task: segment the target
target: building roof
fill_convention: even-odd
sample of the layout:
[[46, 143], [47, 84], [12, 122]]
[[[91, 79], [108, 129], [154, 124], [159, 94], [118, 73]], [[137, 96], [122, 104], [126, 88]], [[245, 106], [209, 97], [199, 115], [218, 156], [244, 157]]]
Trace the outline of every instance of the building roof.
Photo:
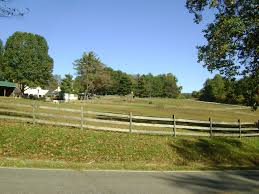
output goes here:
[[6, 87], [15, 88], [16, 86], [16, 84], [8, 81], [0, 81], [0, 87]]

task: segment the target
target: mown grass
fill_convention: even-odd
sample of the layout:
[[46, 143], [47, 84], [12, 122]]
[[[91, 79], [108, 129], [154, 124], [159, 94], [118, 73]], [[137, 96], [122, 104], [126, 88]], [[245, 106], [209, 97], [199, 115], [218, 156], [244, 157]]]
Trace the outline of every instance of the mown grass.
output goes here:
[[[125, 97], [111, 96], [107, 96], [97, 99], [91, 100], [86, 104], [84, 105], [86, 110], [105, 112], [109, 112], [129, 114], [130, 111], [135, 115], [139, 115], [161, 117], [169, 117], [171, 118], [174, 113], [177, 118], [189, 119], [204, 120], [208, 120], [209, 117], [212, 117], [214, 121], [237, 121], [239, 118], [242, 121], [250, 122], [254, 122], [258, 120], [259, 116], [259, 110], [255, 111], [251, 111], [249, 107], [220, 104], [207, 103], [193, 100], [177, 99], [146, 98], [142, 99], [137, 98], [129, 100]], [[50, 102], [36, 101], [38, 105], [42, 105], [53, 106], [63, 108], [71, 108], [80, 109], [82, 103], [78, 102], [68, 103], [64, 103], [57, 105]], [[32, 100], [24, 99], [20, 99], [8, 98], [0, 97], [0, 102], [8, 104], [19, 103], [31, 104], [34, 102]]]
[[108, 132], [103, 132], [70, 128], [39, 125], [33, 125], [25, 123], [16, 123], [6, 120], [0, 120], [0, 166], [37, 167], [60, 168], [93, 169], [135, 169], [153, 170], [204, 169], [259, 169], [259, 137], [236, 139], [238, 138], [187, 138], [179, 137], [143, 135]]

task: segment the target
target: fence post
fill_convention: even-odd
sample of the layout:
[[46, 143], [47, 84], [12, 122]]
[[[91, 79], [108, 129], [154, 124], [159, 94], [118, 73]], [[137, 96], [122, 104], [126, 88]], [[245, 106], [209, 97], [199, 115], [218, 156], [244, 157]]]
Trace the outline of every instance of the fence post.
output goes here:
[[209, 117], [210, 125], [210, 136], [212, 139], [212, 119], [213, 118]]
[[81, 131], [83, 129], [83, 125], [84, 113], [83, 105], [81, 105]]
[[33, 121], [33, 125], [35, 125], [36, 121], [35, 110], [35, 106], [36, 102], [34, 100], [32, 107], [32, 111]]
[[239, 129], [239, 138], [241, 138], [241, 123], [240, 119], [238, 119]]
[[174, 137], [176, 137], [176, 119], [174, 114], [173, 116], [173, 127]]
[[130, 112], [129, 119], [129, 123], [130, 121], [129, 126], [129, 132], [132, 133], [132, 112]]

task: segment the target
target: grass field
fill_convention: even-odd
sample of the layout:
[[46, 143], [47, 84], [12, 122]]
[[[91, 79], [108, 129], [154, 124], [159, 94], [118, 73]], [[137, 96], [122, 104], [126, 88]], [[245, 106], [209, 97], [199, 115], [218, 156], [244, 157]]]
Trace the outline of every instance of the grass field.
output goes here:
[[[209, 103], [198, 101], [193, 100], [177, 99], [167, 99], [151, 98], [141, 99], [137, 98], [132, 100], [130, 100], [125, 97], [120, 97], [106, 96], [99, 99], [91, 100], [86, 104], [84, 109], [87, 110], [105, 112], [123, 113], [127, 114], [131, 112], [135, 115], [151, 116], [162, 117], [172, 117], [173, 113], [178, 118], [188, 119], [203, 120], [208, 120], [209, 117], [212, 117], [214, 121], [236, 121], [239, 119], [246, 122], [256, 122], [259, 118], [259, 110], [255, 111], [251, 111], [249, 107], [220, 104]], [[63, 103], [59, 105], [55, 105], [49, 102], [37, 101], [37, 104], [54, 106], [58, 107], [62, 107], [75, 108], [80, 109], [81, 103], [79, 102], [67, 103]], [[0, 102], [7, 104], [5, 107], [13, 103], [21, 103], [32, 104], [32, 100], [21, 99], [7, 98], [0, 98]], [[0, 109], [1, 107], [4, 105], [0, 105]]]
[[0, 166], [35, 167], [60, 168], [87, 169], [122, 169], [167, 170], [179, 170], [183, 169], [187, 170], [200, 169], [258, 169], [259, 165], [259, 138], [242, 138], [241, 140], [236, 138], [183, 138], [179, 137], [175, 138], [171, 137], [117, 133], [111, 132], [101, 132], [71, 128], [39, 125], [34, 126], [30, 124], [22, 123], [16, 123], [5, 120], [0, 120]]
[[[129, 134], [110, 132], [102, 132], [65, 127], [58, 127], [42, 125], [33, 125], [26, 123], [18, 123], [8, 120], [0, 120], [0, 166], [37, 167], [59, 168], [92, 169], [127, 169], [162, 170], [177, 170], [182, 169], [186, 170], [201, 169], [259, 169], [259, 137], [241, 138], [194, 138], [180, 137], [174, 138], [170, 136], [164, 137], [160, 136]], [[190, 100], [170, 99], [136, 99], [132, 100], [122, 97], [115, 97], [107, 96], [99, 99], [91, 100], [84, 105], [84, 109], [88, 110], [104, 112], [123, 113], [127, 114], [131, 112], [136, 115], [163, 117], [171, 117], [174, 113], [178, 118], [202, 120], [208, 120], [208, 117], [212, 117], [214, 121], [235, 121], [240, 118], [242, 121], [253, 122], [259, 120], [259, 111], [252, 112], [249, 107], [238, 106], [208, 103]], [[31, 112], [30, 108], [27, 109], [11, 106], [16, 103], [31, 104], [35, 102], [39, 105], [44, 105], [63, 108], [71, 108], [80, 109], [81, 102], [63, 103], [58, 105], [48, 102], [9, 98], [0, 98], [0, 113], [3, 114], [5, 109], [10, 109], [21, 110]], [[48, 112], [54, 112], [56, 111], [42, 110]], [[72, 113], [65, 113], [69, 115]]]

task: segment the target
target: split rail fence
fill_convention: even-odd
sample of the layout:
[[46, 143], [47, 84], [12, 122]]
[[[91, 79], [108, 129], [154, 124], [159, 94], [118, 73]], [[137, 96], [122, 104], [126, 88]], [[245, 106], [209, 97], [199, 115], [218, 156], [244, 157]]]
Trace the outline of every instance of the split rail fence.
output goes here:
[[[89, 129], [107, 131], [121, 132], [142, 134], [161, 135], [170, 135], [175, 137], [180, 136], [193, 136], [214, 137], [218, 136], [235, 137], [246, 137], [259, 136], [259, 120], [254, 122], [241, 122], [240, 119], [235, 122], [221, 122], [215, 121], [211, 118], [205, 121], [185, 119], [177, 118], [175, 114], [170, 118], [164, 118], [145, 116], [141, 116], [133, 115], [132, 112], [125, 114], [89, 111], [85, 110], [88, 107], [81, 106], [81, 109], [63, 108], [59, 105], [55, 106], [45, 106], [34, 103], [32, 105], [26, 104], [5, 104], [0, 102], [0, 119], [6, 119], [32, 123], [35, 124], [42, 124], [73, 127], [84, 129]], [[72, 115], [66, 115], [65, 113], [68, 113]], [[63, 119], [62, 122], [57, 119]], [[111, 127], [107, 127], [110, 123]]]

